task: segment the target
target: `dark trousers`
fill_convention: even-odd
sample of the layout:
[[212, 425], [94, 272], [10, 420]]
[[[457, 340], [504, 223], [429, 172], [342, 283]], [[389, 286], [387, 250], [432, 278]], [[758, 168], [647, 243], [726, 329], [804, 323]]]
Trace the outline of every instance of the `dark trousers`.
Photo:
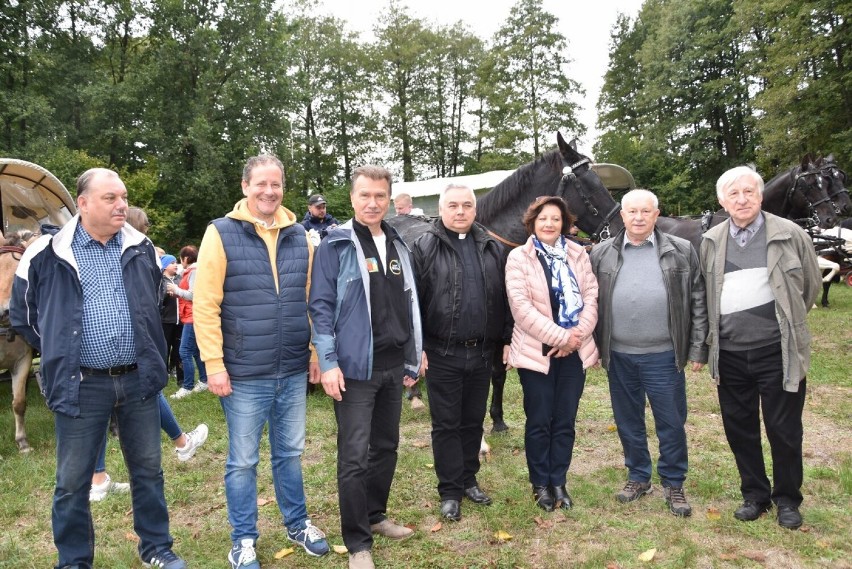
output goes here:
[[169, 370], [175, 370], [178, 385], [182, 387], [183, 381], [183, 367], [179, 352], [180, 348], [180, 342], [182, 334], [182, 324], [178, 323], [164, 323], [162, 324], [167, 346], [167, 366]]
[[369, 381], [346, 379], [342, 400], [334, 404], [338, 430], [337, 474], [342, 537], [350, 554], [371, 549], [373, 540], [370, 525], [385, 520], [388, 499], [397, 461], [404, 368], [400, 365], [389, 369], [373, 369]]
[[[766, 347], [741, 351], [720, 350], [719, 359], [720, 382], [718, 392], [725, 434], [734, 456], [741, 479], [741, 492], [744, 500], [767, 503], [771, 500], [778, 505], [800, 506], [802, 500], [803, 465], [802, 452], [803, 431], [802, 416], [807, 385], [803, 378], [796, 393], [783, 391], [783, 370], [781, 344], [777, 343]], [[774, 488], [770, 484], [766, 474], [761, 442], [760, 419], [761, 410], [771, 450]]]
[[525, 446], [530, 482], [535, 486], [561, 486], [565, 484], [567, 472], [570, 466], [575, 438], [575, 425], [579, 402], [585, 386], [585, 371], [578, 353], [574, 352], [569, 356], [562, 358], [551, 358], [549, 372], [545, 374], [526, 369], [518, 369], [524, 398], [524, 410], [526, 415]]
[[438, 478], [438, 493], [442, 500], [461, 500], [464, 489], [477, 484], [476, 476], [480, 468], [479, 453], [490, 385], [491, 367], [491, 351], [484, 353], [481, 345], [468, 348], [457, 344], [453, 354], [444, 356], [432, 351], [428, 351], [427, 387], [432, 424], [432, 444], [436, 474]]

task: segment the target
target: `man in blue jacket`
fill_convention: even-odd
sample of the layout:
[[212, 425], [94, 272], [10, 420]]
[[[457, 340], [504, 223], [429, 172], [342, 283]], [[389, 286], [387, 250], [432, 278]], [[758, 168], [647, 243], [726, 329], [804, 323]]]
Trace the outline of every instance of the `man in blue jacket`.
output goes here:
[[313, 194], [308, 201], [308, 209], [301, 223], [307, 232], [314, 228], [319, 234], [321, 239], [325, 239], [329, 230], [338, 226], [339, 222], [331, 215], [327, 213], [327, 202], [321, 194]]
[[350, 195], [355, 218], [332, 231], [317, 249], [312, 270], [309, 308], [313, 326], [312, 340], [318, 356], [323, 388], [333, 399], [338, 428], [338, 489], [343, 540], [349, 552], [349, 569], [373, 569], [371, 551], [374, 533], [393, 539], [405, 539], [413, 533], [411, 529], [393, 523], [386, 515], [387, 503], [396, 464], [403, 385], [412, 386], [419, 374], [422, 350], [420, 316], [410, 252], [397, 233], [383, 220], [390, 205], [391, 173], [379, 166], [363, 166], [354, 170]]
[[27, 249], [16, 272], [10, 309], [12, 324], [41, 355], [42, 391], [55, 418], [57, 468], [52, 513], [53, 540], [58, 551], [58, 567], [92, 568], [94, 556], [94, 533], [89, 505], [90, 480], [111, 414], [117, 417], [121, 446], [130, 476], [134, 527], [139, 538], [138, 549], [144, 565], [170, 569], [185, 569], [185, 563], [173, 553], [163, 485], [158, 394], [168, 380], [165, 361], [166, 346], [160, 319], [159, 302], [160, 268], [152, 242], [125, 222], [127, 213], [127, 190], [115, 171], [98, 168], [85, 171], [77, 180], [77, 215], [56, 234], [43, 236]]

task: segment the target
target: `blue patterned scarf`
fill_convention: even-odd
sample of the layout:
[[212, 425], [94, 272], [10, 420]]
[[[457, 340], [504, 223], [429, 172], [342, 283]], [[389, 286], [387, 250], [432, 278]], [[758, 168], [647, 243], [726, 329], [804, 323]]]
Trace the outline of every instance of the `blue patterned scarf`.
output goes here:
[[564, 328], [571, 328], [579, 325], [579, 316], [584, 306], [577, 280], [567, 261], [566, 239], [561, 235], [554, 247], [541, 242], [533, 235], [533, 241], [535, 248], [543, 254], [548, 262], [552, 276], [551, 281], [551, 288], [555, 294], [559, 304], [558, 319], [557, 323]]

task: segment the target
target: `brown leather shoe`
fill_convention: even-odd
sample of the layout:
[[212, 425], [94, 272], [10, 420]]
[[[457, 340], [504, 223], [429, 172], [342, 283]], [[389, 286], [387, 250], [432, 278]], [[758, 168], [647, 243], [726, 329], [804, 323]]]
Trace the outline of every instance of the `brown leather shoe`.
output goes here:
[[396, 524], [387, 519], [385, 519], [378, 523], [371, 525], [371, 530], [373, 534], [381, 535], [390, 539], [399, 540], [403, 540], [412, 536], [414, 532], [413, 530], [407, 527]]
[[363, 550], [349, 555], [349, 561], [348, 565], [349, 569], [375, 569], [370, 550]]

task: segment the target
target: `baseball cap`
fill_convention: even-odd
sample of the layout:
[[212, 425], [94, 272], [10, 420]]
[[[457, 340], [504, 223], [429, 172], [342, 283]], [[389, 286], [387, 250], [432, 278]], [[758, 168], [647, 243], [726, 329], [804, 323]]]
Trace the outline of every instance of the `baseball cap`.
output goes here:
[[167, 253], [166, 255], [162, 256], [160, 260], [161, 262], [161, 270], [165, 270], [166, 267], [171, 264], [176, 262], [176, 257]]
[[309, 197], [309, 205], [318, 205], [325, 204], [327, 203], [323, 196], [320, 194], [315, 194]]

